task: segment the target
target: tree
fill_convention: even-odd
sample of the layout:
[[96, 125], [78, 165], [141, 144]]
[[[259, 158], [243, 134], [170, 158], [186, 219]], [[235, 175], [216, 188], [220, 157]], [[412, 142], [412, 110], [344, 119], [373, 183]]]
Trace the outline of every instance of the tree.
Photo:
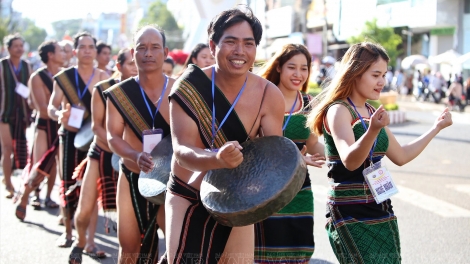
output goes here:
[[182, 39], [182, 31], [179, 27], [173, 15], [167, 8], [165, 4], [158, 0], [152, 3], [149, 8], [147, 15], [140, 21], [139, 25], [155, 24], [162, 28], [165, 31], [167, 46], [170, 50], [175, 49], [181, 49], [185, 43]]
[[25, 40], [29, 45], [31, 51], [36, 50], [42, 42], [44, 42], [47, 36], [47, 33], [45, 29], [37, 27], [33, 21], [27, 18], [24, 18], [22, 22], [21, 22], [23, 27], [25, 30], [21, 32], [22, 35]]
[[52, 26], [55, 32], [55, 38], [58, 40], [64, 39], [63, 38], [66, 33], [72, 36], [79, 32], [81, 28], [82, 23], [82, 19], [70, 19], [68, 20], [63, 20], [52, 22]]
[[381, 44], [387, 52], [390, 58], [390, 65], [395, 67], [397, 57], [403, 53], [403, 49], [398, 47], [402, 42], [402, 37], [394, 32], [394, 29], [390, 27], [381, 27], [383, 28], [377, 26], [377, 19], [372, 19], [374, 20], [366, 22], [364, 27], [361, 33], [357, 36], [349, 38], [347, 42], [351, 44], [358, 43], [364, 41], [372, 41]]

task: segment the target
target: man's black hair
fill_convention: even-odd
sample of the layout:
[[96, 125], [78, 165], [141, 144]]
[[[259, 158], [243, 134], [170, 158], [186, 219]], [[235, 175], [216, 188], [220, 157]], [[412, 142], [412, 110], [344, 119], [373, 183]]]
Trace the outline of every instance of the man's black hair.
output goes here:
[[248, 22], [252, 30], [256, 45], [259, 45], [262, 35], [262, 26], [260, 22], [254, 15], [251, 9], [245, 6], [243, 9], [245, 9], [245, 12], [238, 8], [234, 8], [227, 10], [223, 11], [215, 17], [213, 19], [210, 23], [207, 30], [209, 39], [213, 41], [217, 44], [222, 36], [225, 30], [230, 27], [236, 24], [240, 23], [244, 21]]
[[100, 54], [103, 49], [104, 48], [108, 48], [111, 52], [112, 50], [111, 46], [105, 43], [106, 42], [99, 41], [96, 43], [97, 53], [98, 54]]
[[43, 42], [38, 48], [38, 52], [42, 62], [46, 64], [48, 63], [48, 54], [51, 53], [55, 53], [56, 46], [54, 45], [59, 43], [55, 40], [51, 40], [49, 41]]
[[175, 64], [174, 60], [170, 57], [168, 57], [163, 61], [170, 64], [171, 64], [172, 68], [174, 68]]
[[77, 49], [78, 47], [79, 40], [81, 37], [85, 37], [87, 36], [93, 39], [93, 41], [96, 48], [97, 40], [88, 32], [84, 31], [84, 32], [77, 33], [74, 37], [74, 49]]
[[5, 36], [3, 41], [5, 45], [6, 45], [8, 49], [12, 47], [13, 41], [17, 40], [21, 40], [24, 44], [25, 41], [23, 37], [20, 34], [16, 33], [14, 34], [12, 34]]
[[123, 48], [125, 49], [122, 49], [118, 52], [117, 57], [117, 63], [122, 66], [123, 66], [125, 61], [126, 61], [126, 53], [130, 50], [127, 48]]

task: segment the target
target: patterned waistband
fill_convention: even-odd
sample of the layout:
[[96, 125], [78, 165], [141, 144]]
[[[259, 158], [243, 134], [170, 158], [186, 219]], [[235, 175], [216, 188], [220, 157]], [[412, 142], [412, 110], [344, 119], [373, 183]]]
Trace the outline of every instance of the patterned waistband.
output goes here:
[[332, 205], [360, 204], [363, 204], [375, 202], [374, 198], [366, 182], [345, 182], [343, 183], [330, 183], [331, 188], [328, 193], [327, 197], [328, 201], [327, 202]]

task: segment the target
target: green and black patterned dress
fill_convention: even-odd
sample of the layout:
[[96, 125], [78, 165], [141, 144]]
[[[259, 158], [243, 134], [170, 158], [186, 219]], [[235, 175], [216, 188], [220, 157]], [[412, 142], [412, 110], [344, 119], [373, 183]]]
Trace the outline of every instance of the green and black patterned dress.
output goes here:
[[[361, 171], [371, 164], [367, 159], [361, 167], [353, 171], [347, 170], [341, 161], [329, 129], [323, 121], [324, 139], [329, 170], [328, 175], [331, 187], [327, 201], [327, 223], [326, 227], [329, 237], [330, 243], [335, 254], [340, 263], [401, 263], [400, 242], [397, 219], [393, 211], [390, 199], [378, 204], [375, 201]], [[365, 130], [357, 114], [349, 103], [342, 101], [337, 101], [331, 105], [341, 104], [347, 107], [353, 118], [351, 125], [356, 141], [364, 134]], [[385, 154], [389, 144], [388, 137], [383, 127], [378, 136], [376, 146], [373, 153], [373, 162], [379, 161]], [[374, 108], [367, 104], [368, 112], [375, 112]], [[369, 126], [369, 118], [364, 118], [365, 123]]]
[[[313, 229], [314, 225], [313, 216], [313, 196], [310, 179], [307, 171], [304, 183], [301, 189], [291, 202], [277, 213], [262, 222], [255, 224], [255, 263], [308, 263], [314, 252], [314, 242]], [[309, 111], [308, 107], [310, 100], [310, 95], [301, 95], [299, 92], [299, 97], [302, 101], [302, 107], [298, 111], [293, 113], [284, 131], [284, 136], [292, 140], [301, 150], [310, 135], [310, 129], [306, 128], [306, 116]], [[286, 122], [289, 114], [287, 112], [283, 121]]]

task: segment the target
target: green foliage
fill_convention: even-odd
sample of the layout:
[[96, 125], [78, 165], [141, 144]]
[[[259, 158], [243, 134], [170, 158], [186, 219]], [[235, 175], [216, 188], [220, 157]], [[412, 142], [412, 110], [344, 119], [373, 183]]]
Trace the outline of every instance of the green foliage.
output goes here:
[[388, 111], [398, 110], [399, 108], [399, 106], [397, 104], [393, 103], [389, 104], [384, 105], [384, 109]]
[[322, 90], [318, 85], [317, 83], [311, 82], [310, 81], [308, 88], [308, 94], [312, 95], [314, 97], [319, 94]]
[[346, 42], [353, 44], [365, 41], [369, 41], [379, 43], [384, 47], [388, 54], [390, 58], [390, 65], [395, 67], [397, 57], [402, 54], [403, 50], [397, 48], [402, 42], [402, 37], [394, 32], [393, 28], [389, 27], [384, 27], [382, 28], [377, 26], [377, 19], [372, 19], [374, 20], [366, 22], [364, 27], [362, 31], [358, 36], [352, 37]]
[[182, 31], [179, 27], [173, 15], [167, 8], [165, 4], [157, 0], [150, 5], [147, 15], [139, 22], [140, 25], [155, 24], [162, 28], [165, 32], [166, 38], [166, 45], [170, 50], [183, 48], [184, 42], [182, 39]]
[[381, 102], [378, 100], [367, 100], [367, 104], [368, 103], [376, 109], [381, 105]]
[[[5, 19], [0, 17], [0, 44], [3, 45], [3, 40], [6, 35], [8, 35], [7, 25]], [[0, 49], [1, 51], [1, 47]]]
[[24, 18], [22, 22], [23, 26], [25, 30], [21, 32], [21, 34], [25, 40], [30, 46], [30, 51], [32, 51], [37, 50], [37, 49], [42, 42], [44, 42], [47, 36], [47, 33], [45, 29], [37, 27], [33, 21], [27, 18]]
[[55, 39], [60, 40], [64, 37], [66, 33], [71, 37], [80, 31], [81, 26], [82, 22], [82, 19], [71, 19], [67, 20], [63, 20], [52, 22], [52, 26], [55, 32]]

